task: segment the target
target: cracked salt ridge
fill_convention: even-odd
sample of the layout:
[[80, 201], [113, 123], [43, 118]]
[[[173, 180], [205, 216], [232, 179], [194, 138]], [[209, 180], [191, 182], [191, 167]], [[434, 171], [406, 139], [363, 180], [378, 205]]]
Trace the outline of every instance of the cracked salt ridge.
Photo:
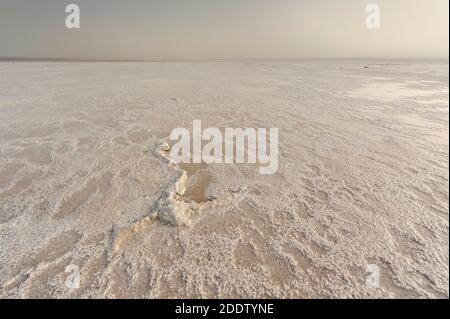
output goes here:
[[121, 249], [128, 239], [147, 228], [157, 221], [174, 226], [183, 227], [191, 227], [193, 215], [207, 209], [213, 208], [221, 204], [228, 203], [240, 193], [233, 192], [233, 194], [222, 199], [198, 203], [194, 201], [185, 201], [182, 196], [186, 191], [186, 184], [188, 177], [188, 173], [184, 170], [176, 163], [171, 160], [169, 151], [171, 146], [165, 141], [156, 147], [156, 155], [178, 173], [178, 175], [173, 182], [166, 187], [162, 192], [160, 197], [157, 202], [151, 210], [151, 214], [141, 219], [130, 226], [123, 227], [117, 232], [115, 232], [115, 238], [113, 248], [114, 253], [118, 253]]

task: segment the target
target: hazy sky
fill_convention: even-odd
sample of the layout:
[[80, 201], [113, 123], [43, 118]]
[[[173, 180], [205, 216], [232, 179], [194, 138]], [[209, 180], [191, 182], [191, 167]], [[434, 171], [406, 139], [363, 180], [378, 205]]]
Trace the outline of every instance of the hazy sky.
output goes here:
[[[67, 0], [0, 0], [0, 56], [85, 58], [98, 59], [208, 59], [241, 58], [399, 57], [448, 57], [449, 0]], [[70, 3], [79, 4], [81, 11], [81, 30], [68, 30], [65, 26], [65, 6]], [[378, 3], [381, 9], [381, 29], [367, 29], [365, 23], [366, 15], [365, 8], [368, 3]]]

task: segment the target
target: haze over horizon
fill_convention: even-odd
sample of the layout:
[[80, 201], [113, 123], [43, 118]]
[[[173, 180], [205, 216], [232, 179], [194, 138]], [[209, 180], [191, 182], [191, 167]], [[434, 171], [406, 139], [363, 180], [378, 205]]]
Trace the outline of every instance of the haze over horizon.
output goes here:
[[[85, 0], [70, 1], [44, 0], [32, 2], [21, 0], [0, 0], [0, 57], [81, 59], [94, 60], [190, 60], [317, 58], [346, 58], [353, 57], [376, 58], [448, 58], [448, 22], [449, 2], [445, 0], [349, 0], [345, 1], [317, 0], [244, 0], [217, 1], [197, 0], [188, 1], [174, 0], [156, 1], [132, 0], [125, 2], [114, 0], [89, 1]], [[70, 30], [65, 27], [65, 6], [70, 3], [78, 4], [81, 9], [81, 29]], [[366, 17], [365, 6], [371, 3], [379, 4], [381, 11], [381, 27], [377, 29], [368, 29], [365, 24]]]

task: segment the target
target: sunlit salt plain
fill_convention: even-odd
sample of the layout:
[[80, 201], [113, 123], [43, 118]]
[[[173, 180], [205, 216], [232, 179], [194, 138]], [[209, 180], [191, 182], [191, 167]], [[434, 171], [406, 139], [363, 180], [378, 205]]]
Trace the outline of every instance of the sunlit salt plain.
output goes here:
[[[65, 297], [138, 298], [182, 297], [379, 298], [448, 298], [449, 294], [449, 144], [448, 61], [270, 61], [222, 63], [0, 63], [0, 297]], [[163, 146], [173, 128], [192, 126], [192, 120], [202, 120], [204, 127], [280, 128], [279, 169], [275, 175], [261, 175], [254, 164], [171, 165]], [[79, 268], [80, 281], [77, 289], [67, 285], [69, 264]], [[171, 192], [183, 172], [188, 175], [183, 196]], [[380, 284], [373, 286], [373, 265], [379, 268]], [[184, 222], [179, 222], [173, 208], [178, 208]]]

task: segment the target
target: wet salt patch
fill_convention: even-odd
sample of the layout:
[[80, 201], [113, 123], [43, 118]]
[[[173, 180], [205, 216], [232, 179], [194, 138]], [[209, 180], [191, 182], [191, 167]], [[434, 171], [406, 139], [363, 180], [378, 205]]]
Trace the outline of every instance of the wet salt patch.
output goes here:
[[437, 135], [425, 135], [424, 138], [431, 143], [436, 144], [443, 145], [448, 147], [449, 143], [449, 135], [447, 131], [447, 134]]
[[[447, 103], [447, 106], [445, 107], [438, 107], [434, 110], [441, 112], [448, 113], [449, 111], [449, 107]], [[448, 101], [446, 102], [448, 103]]]
[[421, 83], [432, 84], [440, 83], [439, 81], [429, 80], [422, 80]]
[[396, 119], [409, 126], [416, 127], [421, 129], [426, 128], [427, 130], [420, 136], [425, 140], [433, 144], [445, 145], [449, 145], [449, 134], [448, 130], [441, 130], [435, 129], [443, 126], [440, 124], [427, 119], [425, 119], [413, 114], [397, 115], [393, 116], [393, 118]]
[[353, 90], [348, 93], [349, 97], [364, 98], [374, 100], [390, 101], [394, 101], [403, 98], [411, 98], [424, 97], [431, 96], [437, 94], [448, 94], [448, 90], [414, 89], [409, 88], [406, 84], [400, 83], [369, 83], [364, 86]]
[[448, 110], [449, 100], [447, 99], [421, 99], [418, 101], [422, 104], [433, 105], [447, 105], [447, 107], [445, 108], [438, 108], [441, 109], [448, 112]]
[[394, 117], [407, 124], [415, 126], [426, 127], [436, 126], [436, 124], [429, 120], [421, 118], [421, 117], [414, 115], [395, 115]]
[[383, 81], [390, 82], [394, 81], [394, 78], [388, 77], [377, 76], [373, 77], [370, 77], [369, 81], [381, 81], [379, 82]]

